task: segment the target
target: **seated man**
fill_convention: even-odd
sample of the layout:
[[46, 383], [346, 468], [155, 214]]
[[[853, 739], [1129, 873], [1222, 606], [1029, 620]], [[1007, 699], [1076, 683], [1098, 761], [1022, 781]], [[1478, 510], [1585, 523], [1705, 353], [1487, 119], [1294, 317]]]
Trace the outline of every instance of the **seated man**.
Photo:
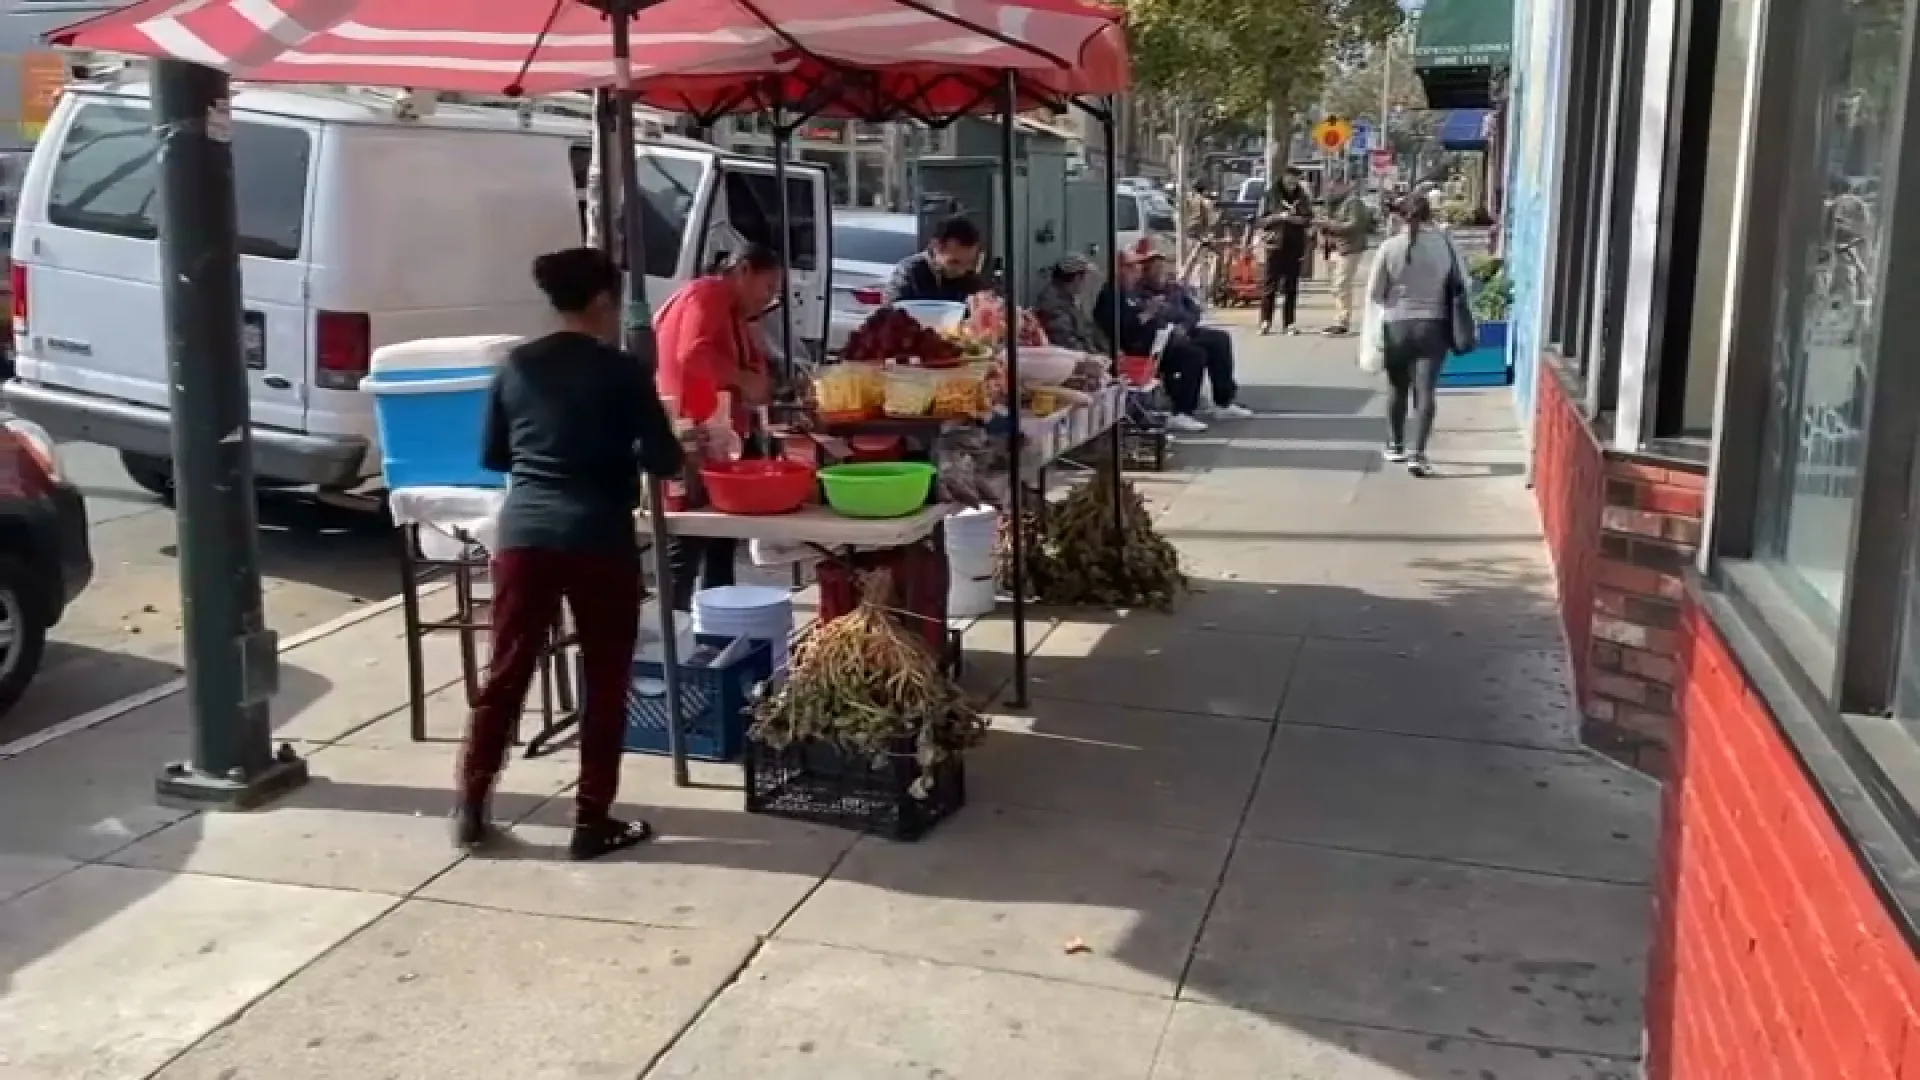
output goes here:
[[1081, 303], [1081, 296], [1090, 276], [1090, 264], [1083, 256], [1070, 254], [1063, 257], [1050, 271], [1049, 280], [1036, 297], [1034, 310], [1051, 345], [1093, 354], [1106, 355], [1107, 349], [1104, 328], [1096, 325], [1093, 317]]
[[1189, 343], [1204, 355], [1204, 368], [1212, 389], [1214, 415], [1228, 419], [1249, 418], [1253, 412], [1236, 403], [1237, 389], [1233, 343], [1229, 334], [1220, 328], [1200, 326], [1202, 310], [1191, 290], [1168, 274], [1169, 261], [1162, 255], [1150, 255], [1142, 271], [1142, 289], [1148, 295], [1163, 298], [1166, 319], [1175, 329], [1175, 340]]
[[991, 288], [978, 272], [983, 240], [978, 227], [965, 217], [955, 216], [942, 221], [936, 228], [926, 249], [906, 258], [897, 265], [884, 293], [884, 302], [891, 304], [901, 301], [937, 301], [965, 303], [975, 294]]
[[[1144, 295], [1140, 287], [1142, 256], [1122, 252], [1118, 288], [1110, 281], [1102, 289], [1095, 304], [1094, 315], [1097, 326], [1115, 326], [1117, 302], [1120, 352], [1124, 355], [1149, 356], [1161, 327], [1169, 325], [1164, 313], [1165, 299], [1156, 295]], [[1160, 356], [1159, 372], [1174, 410], [1167, 423], [1168, 430], [1180, 433], [1206, 432], [1208, 426], [1194, 416], [1199, 404], [1206, 363], [1205, 354], [1194, 344], [1177, 336], [1169, 339]]]

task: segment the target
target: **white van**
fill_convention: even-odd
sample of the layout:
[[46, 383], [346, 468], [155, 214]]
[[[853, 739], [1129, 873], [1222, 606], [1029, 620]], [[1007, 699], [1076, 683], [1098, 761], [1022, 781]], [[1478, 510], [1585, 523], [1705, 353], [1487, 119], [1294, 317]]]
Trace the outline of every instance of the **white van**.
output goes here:
[[1177, 227], [1174, 204], [1165, 194], [1150, 188], [1136, 186], [1123, 182], [1116, 186], [1116, 235], [1122, 249], [1132, 251], [1149, 250], [1171, 256], [1174, 250]]
[[[528, 272], [536, 255], [582, 243], [589, 129], [578, 121], [506, 108], [440, 105], [360, 89], [241, 89], [235, 95], [233, 144], [255, 468], [263, 482], [349, 491], [380, 473], [371, 400], [358, 389], [375, 347], [425, 337], [542, 333], [550, 318]], [[11, 263], [15, 376], [3, 389], [6, 406], [62, 437], [118, 448], [134, 480], [162, 494], [170, 487], [170, 419], [157, 238], [156, 156], [145, 85], [99, 83], [70, 87], [34, 151], [21, 192]], [[771, 162], [724, 155], [699, 142], [669, 139], [640, 146], [649, 293], [656, 306], [719, 254], [747, 241], [772, 244], [779, 205]], [[788, 176], [795, 335], [817, 350], [826, 337], [830, 256], [828, 193], [823, 170], [795, 165]]]

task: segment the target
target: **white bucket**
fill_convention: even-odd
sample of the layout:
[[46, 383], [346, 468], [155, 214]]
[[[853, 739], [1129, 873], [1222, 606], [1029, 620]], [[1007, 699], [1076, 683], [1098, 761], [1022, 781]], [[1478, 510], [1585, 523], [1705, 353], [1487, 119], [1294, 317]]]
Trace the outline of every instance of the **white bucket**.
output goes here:
[[791, 594], [784, 588], [761, 586], [734, 585], [701, 590], [693, 598], [693, 621], [696, 632], [725, 637], [743, 637], [770, 642], [774, 671], [784, 669], [787, 659], [788, 643], [793, 630], [794, 618]]
[[948, 615], [952, 618], [965, 618], [989, 614], [996, 608], [997, 600], [994, 573], [994, 550], [997, 538], [998, 511], [991, 507], [977, 507], [961, 511], [947, 518], [945, 539], [949, 570]]

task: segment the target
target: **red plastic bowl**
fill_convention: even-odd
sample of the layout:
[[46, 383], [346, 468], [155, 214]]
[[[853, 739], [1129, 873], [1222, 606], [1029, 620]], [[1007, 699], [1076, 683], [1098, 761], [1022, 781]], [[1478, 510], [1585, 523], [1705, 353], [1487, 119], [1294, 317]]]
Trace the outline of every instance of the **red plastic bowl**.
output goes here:
[[812, 497], [816, 489], [816, 474], [813, 468], [801, 463], [785, 460], [744, 460], [736, 462], [715, 462], [702, 465], [701, 474], [712, 508], [725, 513], [758, 516], [785, 514], [797, 510]]
[[897, 461], [901, 459], [903, 439], [896, 435], [855, 435], [847, 439], [850, 452], [850, 461], [858, 463], [876, 463]]

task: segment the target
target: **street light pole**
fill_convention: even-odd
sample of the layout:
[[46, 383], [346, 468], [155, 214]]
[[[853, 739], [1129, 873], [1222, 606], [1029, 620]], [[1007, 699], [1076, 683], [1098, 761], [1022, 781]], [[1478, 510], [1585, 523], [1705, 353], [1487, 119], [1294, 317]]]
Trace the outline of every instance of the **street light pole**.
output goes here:
[[307, 780], [307, 765], [287, 745], [274, 752], [268, 706], [278, 687], [277, 637], [265, 624], [259, 566], [254, 476], [251, 462], [249, 385], [242, 339], [243, 304], [238, 249], [229, 78], [220, 70], [166, 59], [153, 63], [152, 114], [159, 154], [159, 247], [171, 417], [187, 697], [193, 722], [191, 761], [168, 765], [156, 783], [159, 797], [200, 807], [245, 810]]

